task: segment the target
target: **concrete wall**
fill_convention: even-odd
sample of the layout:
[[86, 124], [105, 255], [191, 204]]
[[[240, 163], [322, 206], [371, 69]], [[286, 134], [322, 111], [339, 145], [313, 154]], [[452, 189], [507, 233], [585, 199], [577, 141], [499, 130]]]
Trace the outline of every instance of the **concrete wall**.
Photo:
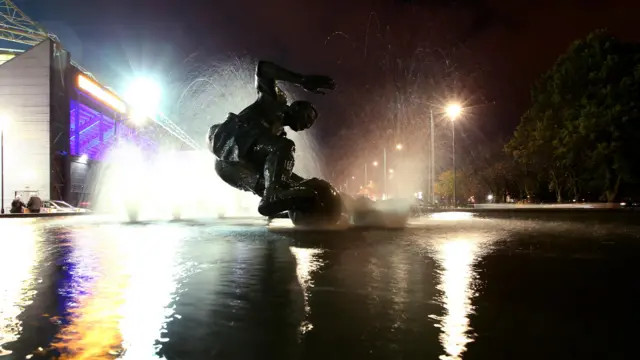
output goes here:
[[42, 199], [48, 199], [50, 195], [50, 160], [51, 156], [50, 145], [50, 82], [51, 42], [47, 40], [0, 66], [0, 115], [8, 120], [8, 126], [4, 133], [4, 206], [7, 213], [15, 191], [28, 190], [37, 191]]

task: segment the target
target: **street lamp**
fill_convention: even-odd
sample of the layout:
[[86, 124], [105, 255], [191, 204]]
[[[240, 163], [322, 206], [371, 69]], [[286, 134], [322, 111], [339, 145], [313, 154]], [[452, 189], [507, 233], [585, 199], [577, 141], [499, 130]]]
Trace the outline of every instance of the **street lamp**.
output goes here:
[[457, 182], [456, 174], [455, 151], [455, 120], [461, 115], [462, 111], [462, 107], [458, 104], [453, 103], [447, 106], [445, 110], [448, 116], [451, 121], [452, 129], [452, 150], [453, 172], [453, 205], [455, 209], [457, 202], [456, 194]]
[[[383, 195], [383, 199], [386, 195], [387, 181], [387, 149], [385, 146], [383, 149], [383, 189], [382, 187]], [[364, 180], [365, 186], [366, 186], [368, 178], [368, 171], [367, 164], [366, 162], [364, 166], [365, 174]], [[395, 149], [399, 151], [403, 149], [403, 145], [399, 143], [395, 145]], [[374, 161], [373, 160], [372, 165], [376, 167], [379, 165], [378, 161]]]
[[461, 115], [462, 111], [462, 107], [458, 104], [451, 104], [447, 106], [446, 111], [447, 115], [453, 120], [454, 120]]
[[[368, 163], [365, 162], [364, 167], [364, 186], [366, 187], [368, 184]], [[372, 163], [373, 166], [377, 166], [378, 164], [377, 160]]]
[[9, 126], [9, 121], [8, 117], [4, 116], [0, 116], [0, 195], [0, 214], [5, 214], [4, 199], [4, 133]]

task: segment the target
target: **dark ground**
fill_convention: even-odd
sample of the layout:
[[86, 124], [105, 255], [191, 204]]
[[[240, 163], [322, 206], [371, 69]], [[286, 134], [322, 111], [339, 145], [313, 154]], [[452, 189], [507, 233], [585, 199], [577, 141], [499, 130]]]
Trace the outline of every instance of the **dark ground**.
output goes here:
[[132, 359], [342, 359], [635, 359], [634, 339], [638, 322], [638, 260], [640, 252], [640, 214], [583, 212], [552, 216], [528, 212], [501, 218], [440, 214], [438, 219], [420, 219], [404, 230], [353, 230], [309, 233], [288, 228], [266, 228], [261, 221], [193, 221], [128, 224], [92, 217], [57, 219], [0, 219], [0, 351], [8, 359], [46, 359], [61, 354], [70, 359], [107, 359], [121, 357]]

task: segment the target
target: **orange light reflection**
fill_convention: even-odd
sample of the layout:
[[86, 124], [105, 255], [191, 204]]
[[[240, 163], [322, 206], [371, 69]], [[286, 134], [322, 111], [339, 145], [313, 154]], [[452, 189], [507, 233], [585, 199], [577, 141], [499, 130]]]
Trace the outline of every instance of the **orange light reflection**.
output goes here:
[[96, 281], [88, 286], [88, 295], [78, 297], [76, 306], [71, 310], [70, 323], [60, 331], [59, 340], [53, 345], [63, 354], [61, 359], [82, 360], [87, 359], [112, 359], [116, 357], [127, 359], [143, 359], [156, 358], [156, 341], [166, 341], [164, 334], [166, 324], [175, 314], [169, 306], [175, 294], [177, 277], [181, 275], [179, 266], [173, 262], [183, 239], [173, 228], [156, 227], [150, 228], [126, 227], [113, 227], [85, 233], [79, 232], [73, 244], [78, 279], [96, 274]]
[[34, 273], [42, 254], [38, 236], [32, 225], [30, 220], [3, 219], [0, 228], [0, 328], [0, 357], [12, 354], [4, 346], [18, 339], [23, 331], [22, 322], [17, 318], [33, 300], [36, 292], [34, 288], [36, 283]]

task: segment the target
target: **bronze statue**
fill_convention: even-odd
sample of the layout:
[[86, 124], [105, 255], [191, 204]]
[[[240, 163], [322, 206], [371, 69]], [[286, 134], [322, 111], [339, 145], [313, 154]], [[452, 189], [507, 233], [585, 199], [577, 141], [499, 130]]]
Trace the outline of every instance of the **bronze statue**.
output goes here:
[[307, 101], [295, 101], [289, 105], [283, 91], [277, 86], [276, 81], [282, 81], [295, 84], [310, 92], [324, 94], [323, 90], [335, 90], [335, 81], [329, 77], [320, 75], [303, 75], [290, 71], [270, 62], [260, 61], [257, 66], [256, 75], [256, 85], [258, 99], [238, 114], [230, 113], [223, 123], [214, 125], [209, 129], [208, 138], [209, 149], [217, 157], [216, 172], [228, 184], [238, 189], [252, 192], [262, 198], [258, 208], [260, 214], [271, 217], [291, 209], [294, 203], [317, 201], [318, 191], [312, 188], [318, 184], [319, 179], [306, 180], [293, 172], [294, 165], [295, 143], [286, 136], [285, 125], [295, 131], [303, 131], [310, 128], [318, 117], [318, 113], [313, 104]]

